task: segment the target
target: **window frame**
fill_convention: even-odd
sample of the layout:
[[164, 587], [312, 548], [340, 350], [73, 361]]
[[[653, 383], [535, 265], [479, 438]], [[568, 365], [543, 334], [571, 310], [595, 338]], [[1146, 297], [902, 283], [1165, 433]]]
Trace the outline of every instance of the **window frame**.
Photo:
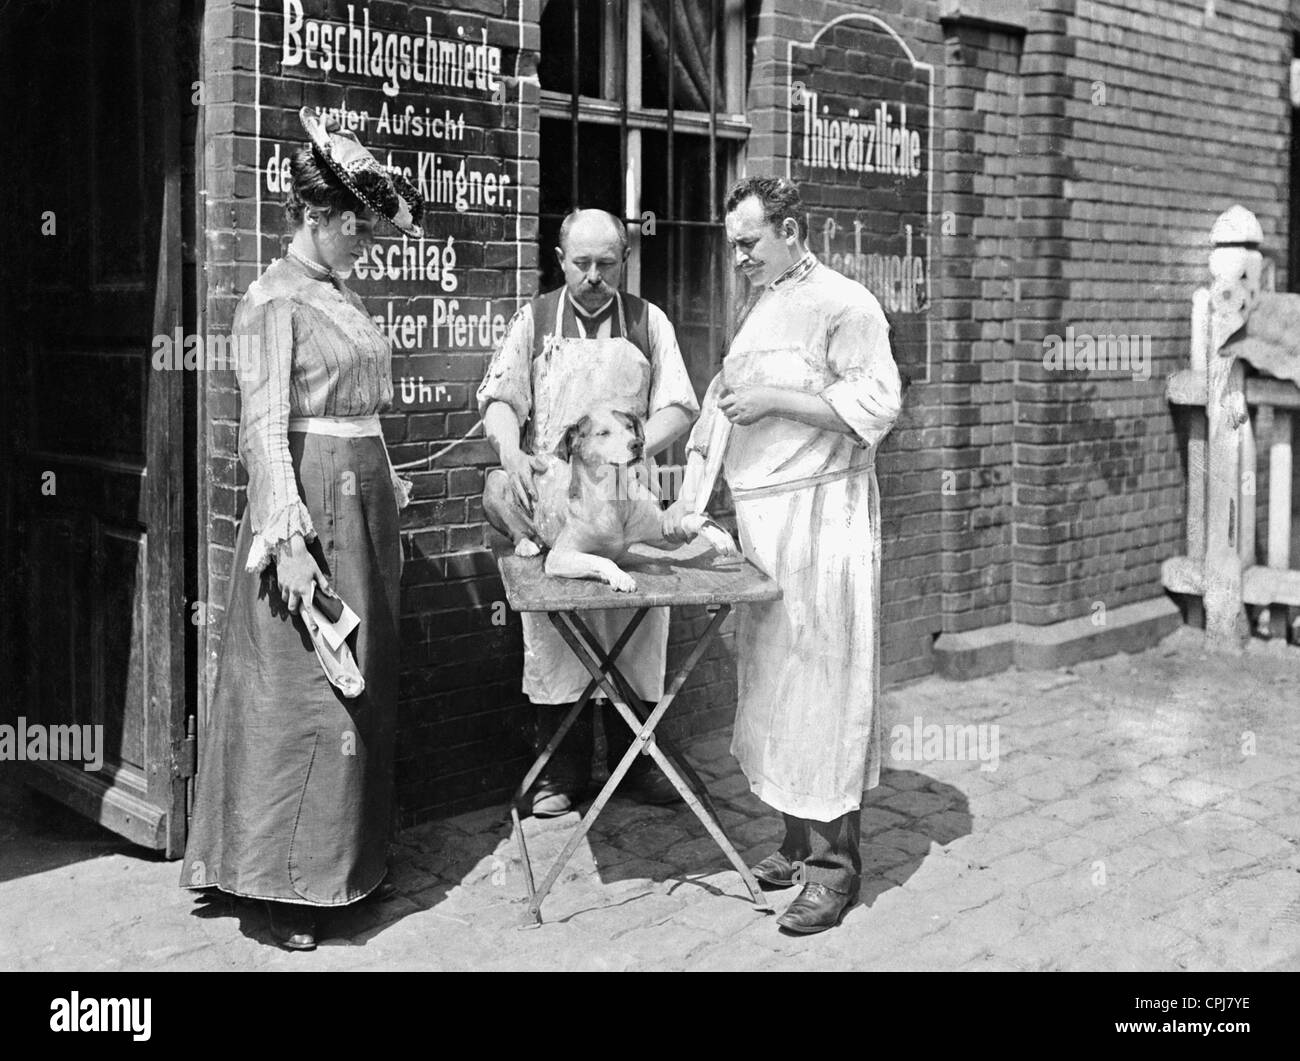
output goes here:
[[[645, 162], [642, 133], [663, 132], [667, 147], [664, 216], [655, 216], [656, 231], [662, 227], [669, 242], [666, 290], [669, 304], [663, 307], [672, 319], [680, 299], [678, 293], [680, 234], [687, 228], [707, 228], [718, 234], [718, 254], [723, 255], [721, 195], [740, 170], [751, 127], [745, 113], [747, 71], [745, 62], [746, 0], [707, 0], [711, 28], [709, 47], [709, 111], [676, 108], [673, 63], [677, 42], [674, 3], [667, 4], [669, 49], [666, 108], [643, 107], [643, 0], [607, 0], [601, 7], [599, 33], [581, 25], [581, 0], [572, 0], [570, 32], [573, 47], [570, 91], [541, 90], [540, 118], [567, 121], [570, 135], [570, 209], [579, 206], [579, 159], [582, 125], [619, 126], [620, 172], [623, 183], [623, 216], [628, 225], [629, 254], [622, 288], [633, 295], [642, 294], [642, 223]], [[676, 217], [674, 138], [680, 135], [708, 138], [708, 219], [687, 220]], [[717, 307], [721, 279], [722, 308], [711, 312], [707, 328], [710, 370], [720, 361], [720, 344], [735, 298], [735, 280], [724, 266], [709, 268], [708, 305]], [[598, 40], [602, 99], [580, 93], [585, 28], [585, 41]], [[539, 215], [554, 220], [553, 213]], [[720, 86], [722, 99], [715, 98]]]

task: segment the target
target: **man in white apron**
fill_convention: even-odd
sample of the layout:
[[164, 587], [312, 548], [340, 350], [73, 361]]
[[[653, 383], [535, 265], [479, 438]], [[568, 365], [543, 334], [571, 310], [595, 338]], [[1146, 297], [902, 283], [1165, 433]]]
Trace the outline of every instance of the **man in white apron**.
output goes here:
[[[597, 405], [606, 405], [644, 417], [646, 462], [688, 429], [699, 408], [671, 323], [656, 306], [618, 290], [627, 253], [627, 234], [621, 221], [602, 210], [580, 210], [569, 215], [562, 224], [557, 256], [565, 275], [565, 287], [533, 299], [516, 313], [476, 395], [487, 434], [497, 449], [502, 466], [487, 476], [483, 500], [486, 519], [500, 531], [529, 522], [535, 494], [532, 474], [542, 466], [532, 456], [552, 452], [568, 427]], [[590, 678], [544, 614], [522, 615], [525, 650], [523, 691], [538, 708], [536, 747], [540, 752]], [[584, 712], [548, 765], [533, 793], [533, 814], [551, 817], [569, 811], [589, 783], [593, 733], [590, 712]], [[620, 667], [639, 696], [650, 705], [662, 696], [669, 620], [668, 608], [652, 609], [620, 656]], [[647, 802], [670, 803], [680, 797], [648, 757], [640, 757], [618, 791]], [[608, 650], [634, 613], [632, 609], [585, 613], [584, 619]], [[619, 761], [630, 740], [630, 730], [606, 705], [605, 730], [611, 767]]]
[[722, 467], [733, 496], [744, 554], [781, 586], [782, 600], [737, 608], [738, 698], [732, 748], [756, 796], [783, 813], [787, 834], [779, 849], [754, 867], [754, 875], [768, 886], [805, 886], [777, 922], [787, 931], [811, 934], [837, 925], [858, 894], [861, 868], [858, 838], [862, 792], [878, 784], [880, 764], [879, 628], [880, 608], [880, 531], [874, 453], [901, 410], [900, 378], [889, 347], [888, 325], [878, 302], [865, 288], [822, 265], [807, 251], [804, 212], [796, 186], [782, 178], [750, 177], [738, 182], [727, 196], [725, 226], [736, 263], [751, 284], [750, 309], [733, 340], [692, 434], [682, 497], [666, 517], [674, 532], [692, 506], [716, 418], [731, 421]]

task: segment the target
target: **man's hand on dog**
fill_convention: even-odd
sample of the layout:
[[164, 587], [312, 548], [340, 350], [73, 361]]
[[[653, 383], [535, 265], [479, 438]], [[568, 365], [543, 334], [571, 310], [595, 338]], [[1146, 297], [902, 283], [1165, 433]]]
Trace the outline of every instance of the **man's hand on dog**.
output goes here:
[[713, 549], [724, 558], [740, 557], [741, 551], [728, 533], [714, 523], [705, 515], [698, 513], [684, 499], [680, 499], [663, 512], [663, 535], [666, 540], [675, 543], [682, 543], [702, 534]]
[[516, 499], [526, 512], [531, 513], [537, 497], [533, 474], [547, 470], [544, 458], [531, 456], [521, 451], [502, 458], [502, 465], [507, 474], [512, 491]]
[[682, 526], [683, 519], [693, 513], [693, 505], [688, 505], [686, 499], [679, 499], [669, 506], [663, 513], [662, 522], [664, 538], [670, 542], [681, 543], [692, 537]]

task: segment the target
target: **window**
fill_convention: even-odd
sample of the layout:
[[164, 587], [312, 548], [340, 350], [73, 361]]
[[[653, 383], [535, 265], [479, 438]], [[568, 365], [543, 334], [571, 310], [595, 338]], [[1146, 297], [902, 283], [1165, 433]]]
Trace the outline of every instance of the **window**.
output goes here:
[[631, 246], [624, 288], [659, 305], [673, 323], [696, 390], [701, 394], [721, 360], [728, 309], [733, 300], [732, 273], [726, 266], [720, 199], [734, 175], [749, 128], [744, 116], [744, 0], [549, 0], [543, 12], [539, 78], [542, 90], [539, 225], [541, 290], [551, 290], [563, 282], [554, 252], [561, 218], [574, 207], [599, 207], [626, 219]]

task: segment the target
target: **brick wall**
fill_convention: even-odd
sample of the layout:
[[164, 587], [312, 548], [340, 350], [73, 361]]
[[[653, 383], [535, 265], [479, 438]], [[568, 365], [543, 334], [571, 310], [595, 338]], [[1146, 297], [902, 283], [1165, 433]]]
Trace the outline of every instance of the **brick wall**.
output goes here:
[[[933, 191], [927, 255], [931, 285], [929, 375], [912, 386], [905, 414], [879, 455], [884, 534], [883, 675], [891, 683], [930, 673], [935, 636], [1013, 622], [1042, 625], [1160, 595], [1159, 562], [1180, 549], [1184, 501], [1177, 435], [1163, 392], [1163, 378], [1185, 363], [1191, 291], [1204, 280], [1208, 227], [1235, 200], [1258, 213], [1269, 249], [1284, 264], [1289, 109], [1284, 90], [1294, 21], [1287, 0], [1222, 3], [1208, 22], [1204, 0], [1049, 0], [1027, 5], [980, 0], [750, 0], [747, 171], [785, 171], [790, 115], [789, 44], [804, 44], [836, 16], [868, 12], [884, 20], [933, 71]], [[529, 711], [518, 690], [521, 646], [518, 618], [492, 606], [505, 599], [489, 553], [478, 495], [493, 453], [473, 440], [416, 475], [416, 503], [404, 513], [399, 798], [405, 822], [500, 800], [525, 768]], [[257, 20], [252, 0], [211, 0], [205, 17], [206, 328], [225, 330], [239, 296], [257, 275], [258, 174], [271, 138], [298, 141], [289, 106], [324, 99], [312, 78], [274, 72], [274, 46], [262, 39], [263, 93], [284, 101], [282, 123], [264, 114], [261, 150], [253, 137]], [[465, 104], [476, 129], [463, 151], [511, 167], [518, 198], [512, 215], [477, 214], [478, 236], [459, 245], [465, 298], [513, 305], [534, 293], [539, 141], [537, 63], [539, 0], [457, 0], [457, 5], [371, 0], [371, 17], [384, 28], [422, 26], [426, 12], [443, 32], [487, 33], [510, 52], [508, 99], [523, 105], [497, 123], [483, 99]], [[207, 540], [202, 559], [216, 623], [204, 629], [205, 694], [213, 674], [244, 480], [235, 456], [238, 403], [232, 378], [205, 378]], [[383, 422], [396, 463], [425, 457], [464, 435], [477, 419], [471, 400], [489, 353], [487, 347], [426, 347], [400, 353], [394, 370], [443, 385], [442, 399], [427, 408], [401, 408]], [[1150, 335], [1154, 357], [1149, 381], [1127, 373], [1051, 372], [1043, 366], [1043, 339], [1071, 327], [1078, 333]], [[729, 629], [681, 696], [670, 726], [682, 735], [726, 723], [735, 704], [734, 641]], [[702, 611], [676, 615], [670, 641], [670, 667], [686, 653], [705, 622]], [[263, 264], [274, 256], [279, 210], [262, 196]], [[335, 0], [302, 0], [309, 17], [341, 18], [347, 5]]]
[[[1293, 4], [1280, 0], [1208, 5], [1201, 0], [1044, 3], [1025, 40], [1022, 160], [1042, 159], [1036, 170], [1021, 162], [1022, 211], [1036, 201], [1033, 233], [1023, 224], [1025, 238], [1061, 239], [1052, 267], [1021, 283], [1020, 300], [1037, 311], [1023, 315], [1018, 349], [1015, 610], [1020, 622], [1043, 623], [1149, 598], [1160, 593], [1159, 563], [1181, 550], [1184, 471], [1163, 378], [1186, 365], [1191, 292], [1207, 280], [1208, 232], [1217, 214], [1239, 201], [1259, 215], [1268, 248], [1284, 263], [1290, 110], [1286, 92]], [[1150, 335], [1154, 361], [1149, 382], [1121, 372], [1080, 376], [1042, 371], [1042, 330], [1061, 332], [1067, 324], [1082, 332]]]
[[[942, 626], [946, 575], [940, 565], [946, 506], [953, 499], [943, 493], [944, 471], [956, 471], [958, 485], [972, 473], [961, 468], [950, 453], [951, 427], [944, 417], [963, 415], [944, 408], [950, 347], [969, 338], [968, 330], [940, 316], [933, 323], [930, 356], [931, 383], [918, 382], [911, 388], [904, 414], [880, 449], [877, 463], [882, 499], [882, 678], [887, 684], [932, 672], [931, 647]], [[807, 43], [834, 18], [869, 12], [881, 18], [904, 39], [920, 61], [934, 65], [934, 210], [947, 195], [942, 181], [945, 152], [943, 108], [947, 90], [942, 32], [934, 5], [904, 0], [868, 5], [820, 0], [764, 0], [756, 25], [747, 114], [754, 126], [746, 161], [747, 173], [786, 172], [787, 124], [790, 120], [789, 42]], [[933, 303], [940, 314], [947, 303], [946, 250], [932, 224], [929, 251]], [[804, 187], [810, 201], [820, 202], [832, 193], [813, 186]], [[881, 96], [875, 91], [863, 91], [863, 103], [872, 105]]]
[[[519, 618], [507, 610], [480, 503], [484, 472], [496, 456], [480, 432], [414, 474], [414, 501], [403, 513], [402, 640], [397, 777], [401, 820], [405, 823], [477, 807], [506, 797], [526, 768], [533, 715], [520, 691], [522, 644]], [[280, 67], [281, 0], [212, 0], [206, 10], [207, 213], [205, 327], [218, 333], [228, 330], [238, 298], [258, 274], [257, 224], [260, 198], [263, 267], [279, 253], [285, 227], [276, 196], [259, 187], [270, 150], [303, 142], [295, 110], [305, 104], [378, 108], [379, 96], [353, 80]], [[453, 100], [453, 110], [464, 111], [468, 134], [447, 153], [486, 164], [498, 159], [513, 175], [517, 208], [508, 214], [470, 210], [446, 219], [455, 232], [461, 299], [491, 300], [507, 320], [518, 303], [536, 293], [539, 94], [536, 78], [540, 0], [457, 0], [456, 4], [375, 1], [353, 4], [358, 21], [367, 7], [375, 29], [423, 31], [426, 15], [434, 20], [434, 35], [482, 39], [507, 49], [505, 103], [468, 96]], [[204, 629], [202, 700], [211, 694], [245, 481], [236, 450], [239, 403], [233, 374], [210, 374], [204, 385], [206, 440], [206, 583], [212, 623]], [[421, 348], [395, 351], [394, 373], [442, 386], [436, 402], [408, 408], [401, 402], [382, 422], [394, 464], [426, 458], [466, 435], [478, 420], [473, 393], [487, 366], [491, 344], [447, 346], [426, 342]], [[715, 729], [729, 720], [736, 699], [731, 620], [676, 702], [666, 733], [682, 735]], [[668, 646], [670, 672], [690, 650], [708, 620], [702, 608], [675, 613]], [[353, 281], [373, 313], [417, 307], [424, 292], [414, 287], [396, 299], [379, 284]], [[301, 0], [305, 18], [345, 21], [348, 6], [341, 0]], [[261, 144], [257, 142], [254, 97], [260, 68]], [[403, 146], [357, 133], [371, 149]], [[439, 215], [424, 226], [437, 239], [442, 232]], [[416, 99], [403, 91], [399, 106]], [[260, 65], [254, 42], [261, 33]]]
[[[884, 522], [885, 678], [897, 680], [930, 670], [928, 635], [1011, 623], [1044, 625], [1161, 595], [1159, 563], [1179, 550], [1185, 501], [1178, 433], [1163, 392], [1165, 375], [1186, 363], [1191, 291], [1204, 281], [1210, 224], [1234, 200], [1258, 212], [1273, 257], [1284, 261], [1289, 107], [1284, 94], [1295, 16], [1286, 0], [1223, 5], [1209, 18], [1200, 2], [1050, 0], [1018, 5], [978, 0], [860, 4], [765, 0], [758, 21], [749, 115], [756, 125], [747, 168], [785, 170], [787, 40], [805, 41], [836, 16], [868, 11], [889, 23], [936, 71], [936, 164], [941, 195], [934, 205], [935, 317], [941, 336], [930, 382], [912, 389], [907, 411], [879, 457]], [[1150, 336], [1153, 359], [1148, 381], [1129, 372], [1050, 371], [1043, 366], [1044, 338], [1072, 327], [1077, 334]]]
[[943, 298], [937, 309], [945, 334], [944, 359], [935, 389], [943, 412], [944, 478], [938, 487], [942, 498], [943, 630], [958, 632], [1010, 621], [1011, 569], [1012, 438], [1014, 402], [1015, 281], [1023, 260], [1017, 241], [1017, 204], [1015, 196], [1019, 123], [1021, 42], [1017, 34], [984, 26], [957, 23], [945, 27], [946, 88], [943, 113], [944, 197], [938, 220], [944, 255]]

